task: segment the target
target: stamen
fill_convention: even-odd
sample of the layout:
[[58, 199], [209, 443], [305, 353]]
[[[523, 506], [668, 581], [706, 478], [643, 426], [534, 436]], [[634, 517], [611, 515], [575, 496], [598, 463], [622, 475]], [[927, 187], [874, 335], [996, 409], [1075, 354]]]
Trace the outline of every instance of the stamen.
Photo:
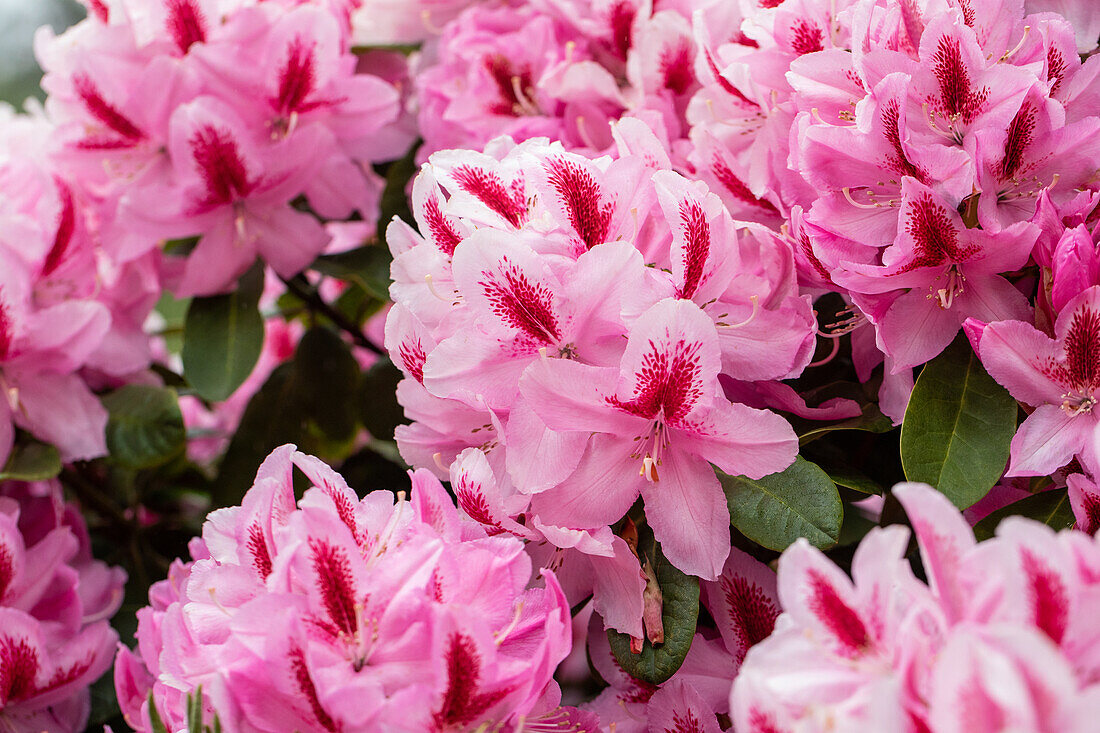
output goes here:
[[124, 595], [124, 593], [121, 588], [114, 588], [111, 593], [111, 602], [105, 605], [103, 609], [95, 614], [83, 616], [81, 620], [83, 624], [87, 625], [98, 621], [111, 618], [113, 614], [113, 608]]
[[238, 210], [234, 221], [237, 237], [235, 244], [241, 244], [247, 242], [247, 235], [243, 210]]
[[513, 618], [508, 626], [498, 632], [493, 632], [494, 640], [496, 646], [500, 646], [515, 629], [521, 619], [524, 606], [523, 601], [517, 603], [514, 612]]
[[1092, 409], [1097, 403], [1097, 399], [1091, 395], [1080, 396], [1067, 393], [1062, 395], [1062, 401], [1061, 408], [1068, 416], [1073, 417], [1078, 415], [1091, 413]]
[[639, 472], [639, 475], [643, 476], [649, 481], [654, 483], [659, 482], [659, 476], [656, 467], [656, 463], [652, 457], [648, 454], [643, 458], [642, 467]]
[[449, 467], [443, 463], [442, 458], [441, 452], [435, 452], [432, 457], [435, 463], [441, 470], [445, 471], [449, 471]]
[[840, 340], [835, 338], [831, 340], [832, 345], [830, 353], [827, 356], [820, 360], [812, 362], [806, 366], [807, 368], [819, 366], [829, 363], [839, 353]]
[[578, 133], [584, 143], [593, 150], [597, 150], [598, 148], [594, 143], [588, 130], [587, 127], [584, 116], [578, 115], [576, 118], [576, 125]]
[[752, 310], [749, 316], [741, 322], [733, 324], [726, 324], [722, 323], [716, 324], [721, 328], [737, 329], [745, 326], [752, 322], [757, 316], [759, 312], [759, 297], [755, 294], [749, 297], [752, 304]]
[[930, 287], [929, 299], [935, 299], [942, 309], [950, 309], [955, 299], [965, 292], [965, 276], [953, 264], [946, 272], [947, 281], [945, 287], [936, 289], [935, 284], [939, 279], [939, 275]]
[[855, 201], [851, 194], [851, 191], [849, 187], [845, 187], [841, 189], [843, 194], [850, 204], [862, 209], [874, 209], [881, 208], [881, 204], [878, 203], [866, 204]]
[[537, 106], [525, 93], [522, 87], [522, 79], [517, 75], [511, 76], [511, 86], [517, 102], [518, 112], [533, 116], [540, 114]]
[[438, 299], [453, 306], [458, 305], [459, 300], [445, 297], [437, 291], [434, 285], [434, 279], [431, 274], [427, 274], [423, 277], [431, 294]]
[[214, 605], [227, 616], [231, 617], [234, 615], [219, 602], [216, 596], [216, 587], [212, 586], [207, 588]]
[[1030, 30], [1030, 26], [1025, 24], [1023, 31], [1022, 37], [1016, 46], [1012, 49], [1006, 52], [999, 60], [1000, 62], [1004, 62], [1010, 57], [1017, 53], [1023, 46], [1028, 37]]

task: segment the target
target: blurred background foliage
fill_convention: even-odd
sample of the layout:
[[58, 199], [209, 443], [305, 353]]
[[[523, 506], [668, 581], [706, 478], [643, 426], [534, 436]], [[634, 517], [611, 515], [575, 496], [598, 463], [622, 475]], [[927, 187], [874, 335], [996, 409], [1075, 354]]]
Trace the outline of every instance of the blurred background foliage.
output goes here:
[[0, 99], [20, 109], [27, 98], [45, 98], [39, 87], [41, 71], [34, 59], [33, 50], [33, 41], [35, 30], [42, 25], [51, 25], [57, 33], [84, 17], [84, 9], [73, 0], [0, 0]]

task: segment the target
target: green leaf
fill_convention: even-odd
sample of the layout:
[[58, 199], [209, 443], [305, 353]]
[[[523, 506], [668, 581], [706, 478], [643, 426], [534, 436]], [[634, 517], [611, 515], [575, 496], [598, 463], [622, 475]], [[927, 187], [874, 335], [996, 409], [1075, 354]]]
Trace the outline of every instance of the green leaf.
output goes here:
[[185, 448], [186, 434], [176, 392], [169, 388], [135, 384], [125, 386], [101, 399], [109, 414], [106, 432], [107, 447], [113, 460], [126, 467], [137, 469], [149, 468], [160, 465], [181, 454]]
[[633, 654], [630, 649], [630, 636], [612, 630], [608, 630], [608, 638], [613, 655], [622, 669], [635, 678], [656, 685], [665, 682], [680, 668], [690, 649], [698, 621], [700, 591], [698, 578], [684, 574], [673, 566], [664, 556], [658, 543], [654, 543], [652, 554], [656, 576], [663, 598], [662, 618], [665, 641], [657, 647], [645, 640], [640, 654]]
[[187, 699], [187, 711], [188, 733], [203, 733], [203, 698], [201, 684], [196, 690], [194, 694], [188, 694]]
[[360, 419], [371, 435], [382, 440], [392, 440], [396, 426], [405, 422], [403, 410], [396, 400], [396, 386], [403, 377], [403, 373], [387, 359], [381, 359], [362, 375], [357, 398]]
[[151, 721], [151, 725], [152, 733], [169, 733], [156, 707], [152, 691], [150, 691], [148, 698], [148, 708]]
[[977, 539], [983, 541], [992, 537], [1001, 521], [1010, 516], [1024, 516], [1047, 525], [1056, 530], [1067, 529], [1075, 525], [1076, 521], [1067, 493], [1064, 489], [1050, 489], [1024, 498], [990, 513], [974, 526], [974, 532]]
[[837, 485], [863, 494], [872, 495], [882, 494], [883, 488], [879, 484], [869, 477], [854, 470], [838, 469], [840, 470], [830, 470], [827, 472], [831, 480]]
[[322, 327], [315, 327], [304, 335], [298, 345], [294, 360], [294, 382], [292, 388], [309, 416], [328, 437], [334, 440], [346, 440], [353, 437], [357, 424], [354, 397], [359, 377], [359, 366], [344, 341], [334, 332]]
[[731, 476], [718, 472], [727, 500], [733, 526], [750, 539], [766, 548], [781, 552], [801, 536], [818, 548], [829, 548], [839, 541], [843, 512], [842, 502], [836, 486], [823, 469], [799, 456], [786, 470], [755, 480], [742, 476]]
[[302, 338], [292, 360], [278, 366], [250, 401], [220, 465], [214, 499], [215, 505], [225, 506], [237, 503], [251, 484], [258, 466], [274, 448], [287, 443], [295, 443], [305, 452], [316, 454], [327, 460], [343, 460], [358, 426], [356, 395], [360, 369], [339, 335], [322, 327], [314, 327]]
[[40, 481], [55, 477], [60, 473], [62, 466], [58, 450], [52, 446], [37, 442], [19, 442], [14, 448], [0, 473], [0, 480]]
[[390, 281], [390, 265], [392, 261], [391, 255], [386, 247], [375, 244], [365, 246], [335, 254], [320, 256], [310, 267], [325, 275], [357, 284], [375, 299], [388, 300], [388, 289]]
[[907, 480], [927, 483], [939, 489], [961, 510], [968, 507], [983, 497], [1000, 479], [1008, 460], [1010, 443], [1016, 429], [1017, 404], [1010, 394], [987, 374], [964, 335], [960, 335], [942, 354], [925, 366], [917, 380], [904, 417], [900, 441], [902, 466]]
[[804, 445], [817, 439], [828, 433], [839, 430], [857, 430], [875, 433], [883, 433], [888, 432], [894, 427], [892, 421], [879, 410], [878, 406], [872, 403], [868, 403], [863, 406], [861, 415], [840, 422], [824, 425], [818, 425], [799, 434], [799, 445]]
[[237, 290], [230, 294], [193, 299], [188, 308], [184, 328], [182, 355], [185, 376], [189, 383], [202, 398], [214, 402], [225, 400], [242, 384], [252, 371], [261, 352], [264, 338], [264, 321], [258, 310], [258, 303], [263, 287], [263, 267], [257, 265], [241, 278]]
[[219, 467], [218, 477], [212, 499], [215, 506], [230, 506], [238, 503], [252, 483], [259, 465], [273, 449], [285, 443], [300, 443], [306, 420], [303, 406], [294, 398], [293, 383], [294, 362], [287, 362], [276, 368], [262, 387], [251, 399], [233, 436]]

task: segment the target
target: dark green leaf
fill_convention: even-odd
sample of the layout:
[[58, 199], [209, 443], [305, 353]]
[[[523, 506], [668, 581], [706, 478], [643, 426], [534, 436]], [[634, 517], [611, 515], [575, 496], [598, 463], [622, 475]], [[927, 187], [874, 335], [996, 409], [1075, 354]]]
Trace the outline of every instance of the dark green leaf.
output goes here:
[[146, 385], [127, 385], [101, 399], [109, 414], [106, 435], [108, 449], [113, 460], [128, 468], [141, 469], [159, 465], [182, 453], [185, 447], [186, 433], [176, 392], [169, 388]]
[[654, 543], [653, 548], [654, 568], [663, 598], [662, 618], [665, 641], [657, 647], [645, 640], [640, 654], [633, 654], [630, 649], [630, 636], [608, 630], [608, 638], [613, 655], [624, 671], [636, 678], [655, 685], [665, 682], [679, 669], [687, 655], [695, 633], [699, 610], [699, 582], [697, 578], [684, 574], [673, 566], [664, 556], [658, 544]]
[[364, 426], [374, 437], [384, 440], [393, 440], [395, 427], [405, 421], [403, 410], [396, 400], [396, 386], [404, 375], [388, 359], [381, 359], [362, 375], [357, 398], [360, 418]]
[[838, 545], [842, 547], [857, 544], [872, 529], [879, 525], [875, 522], [871, 521], [855, 510], [849, 507], [845, 512]]
[[799, 456], [787, 470], [755, 480], [742, 476], [718, 475], [725, 492], [733, 526], [748, 538], [769, 549], [782, 551], [801, 536], [817, 547], [826, 548], [838, 543], [842, 521], [843, 507], [836, 485], [820, 467]]
[[304, 405], [307, 414], [330, 439], [341, 441], [353, 437], [357, 424], [357, 418], [353, 399], [359, 379], [359, 366], [344, 341], [334, 332], [322, 327], [314, 327], [301, 338], [294, 359], [294, 390], [296, 398]]
[[1023, 516], [1040, 522], [1058, 530], [1073, 527], [1076, 521], [1067, 493], [1064, 489], [1051, 489], [1029, 496], [999, 509], [986, 516], [974, 526], [976, 539], [983, 541], [992, 537], [1001, 521], [1009, 516]]
[[966, 508], [985, 496], [1001, 477], [1008, 459], [1010, 443], [1016, 429], [1017, 404], [1010, 394], [987, 374], [964, 336], [960, 335], [942, 354], [925, 366], [917, 380], [905, 414], [901, 435], [901, 460], [907, 480], [927, 483], [939, 489], [959, 508]]
[[229, 506], [238, 503], [252, 483], [259, 465], [272, 450], [282, 444], [299, 441], [306, 420], [304, 406], [293, 397], [293, 362], [287, 362], [276, 368], [265, 383], [249, 402], [220, 464], [216, 489], [212, 498], [216, 506]]
[[187, 713], [188, 733], [203, 733], [202, 724], [203, 713], [202, 692], [200, 685], [193, 694], [189, 693], [187, 697]]
[[261, 352], [264, 338], [264, 323], [257, 307], [263, 286], [263, 268], [258, 265], [241, 278], [237, 290], [230, 294], [193, 299], [188, 309], [184, 329], [182, 356], [185, 377], [198, 394], [206, 400], [214, 402], [225, 400], [242, 384], [252, 371]]
[[869, 495], [882, 493], [883, 489], [879, 484], [869, 477], [853, 470], [829, 470], [827, 473], [832, 481], [837, 485], [860, 493]]
[[33, 481], [46, 480], [56, 476], [60, 473], [62, 466], [58, 450], [52, 446], [36, 442], [21, 442], [16, 444], [3, 468], [0, 472], [0, 480], [10, 480]]
[[156, 707], [152, 691], [150, 691], [148, 698], [148, 707], [151, 723], [152, 733], [168, 733], [167, 729]]
[[800, 445], [804, 445], [817, 439], [828, 433], [839, 430], [858, 430], [875, 433], [885, 433], [894, 428], [892, 421], [882, 413], [874, 403], [868, 403], [863, 406], [861, 415], [840, 422], [812, 427], [799, 434]]
[[390, 266], [392, 259], [387, 248], [379, 245], [368, 245], [340, 253], [322, 256], [315, 260], [311, 268], [326, 275], [357, 284], [373, 297], [384, 301], [388, 299], [388, 290], [390, 279]]
[[292, 360], [279, 366], [248, 404], [219, 468], [215, 504], [223, 506], [235, 504], [251, 484], [257, 467], [274, 448], [286, 443], [295, 443], [303, 450], [330, 460], [341, 460], [349, 450], [358, 425], [356, 394], [359, 377], [358, 365], [339, 335], [322, 327], [314, 327], [302, 338]]

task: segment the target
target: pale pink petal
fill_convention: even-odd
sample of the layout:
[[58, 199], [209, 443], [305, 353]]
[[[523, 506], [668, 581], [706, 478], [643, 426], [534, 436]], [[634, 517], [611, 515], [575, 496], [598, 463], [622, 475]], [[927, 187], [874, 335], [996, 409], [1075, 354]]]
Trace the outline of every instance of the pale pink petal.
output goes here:
[[706, 461], [675, 448], [669, 448], [658, 467], [659, 480], [645, 483], [640, 489], [646, 505], [646, 516], [663, 551], [671, 563], [683, 572], [709, 580], [717, 578], [730, 551], [729, 530], [729, 513], [724, 493], [711, 467]]

